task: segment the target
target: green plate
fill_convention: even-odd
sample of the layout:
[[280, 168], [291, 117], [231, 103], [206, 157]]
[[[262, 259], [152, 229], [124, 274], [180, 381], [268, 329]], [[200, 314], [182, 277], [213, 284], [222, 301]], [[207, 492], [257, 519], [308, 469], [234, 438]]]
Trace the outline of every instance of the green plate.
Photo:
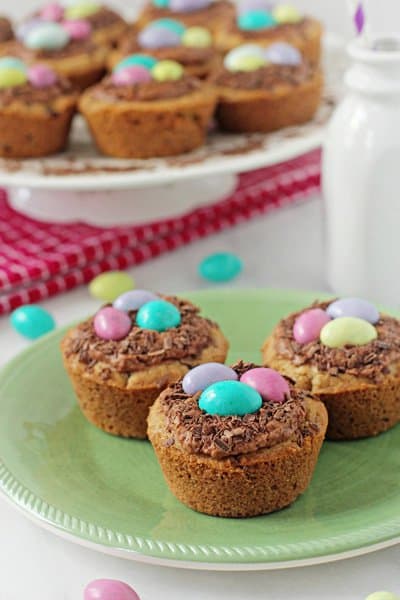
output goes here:
[[[102, 433], [85, 420], [77, 407], [71, 387], [63, 369], [58, 347], [63, 331], [57, 331], [33, 345], [5, 368], [0, 377], [0, 486], [6, 496], [27, 514], [44, 526], [72, 540], [108, 553], [144, 561], [183, 567], [226, 569], [276, 568], [321, 562], [367, 552], [400, 541], [400, 426], [374, 439], [353, 442], [325, 444], [311, 485], [305, 494], [291, 507], [269, 516], [240, 520], [214, 518], [195, 513], [178, 502], [167, 489], [151, 447], [147, 442], [122, 440]], [[243, 359], [259, 361], [262, 340], [280, 317], [311, 302], [315, 294], [272, 291], [236, 291], [228, 290], [187, 294], [211, 317], [218, 321], [231, 342], [230, 360]]]

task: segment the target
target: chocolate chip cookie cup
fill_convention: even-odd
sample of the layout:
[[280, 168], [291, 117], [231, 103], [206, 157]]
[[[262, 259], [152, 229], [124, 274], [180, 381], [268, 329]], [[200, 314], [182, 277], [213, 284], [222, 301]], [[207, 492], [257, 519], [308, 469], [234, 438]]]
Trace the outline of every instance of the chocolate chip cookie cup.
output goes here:
[[277, 372], [248, 363], [238, 362], [230, 368], [222, 365], [202, 365], [190, 371], [182, 380], [165, 390], [151, 408], [148, 421], [148, 436], [154, 448], [166, 481], [171, 491], [182, 503], [199, 512], [219, 517], [250, 517], [274, 512], [292, 504], [309, 486], [323, 441], [327, 425], [327, 413], [323, 404], [306, 393], [298, 390]]
[[378, 311], [373, 305], [362, 299], [346, 298], [331, 302], [318, 302], [306, 309], [288, 316], [279, 323], [267, 339], [262, 349], [264, 362], [296, 381], [297, 388], [309, 391], [326, 405], [329, 414], [328, 439], [349, 440], [374, 436], [387, 430], [400, 422], [400, 321]]
[[76, 92], [68, 81], [59, 77], [54, 71], [45, 65], [40, 64], [29, 66], [19, 59], [12, 57], [2, 57], [0, 61], [0, 156], [7, 158], [31, 158], [51, 155], [64, 150], [68, 142], [72, 119], [75, 112], [78, 98]]
[[237, 47], [227, 54], [224, 60], [224, 66], [209, 79], [215, 88], [219, 99], [216, 116], [221, 129], [234, 132], [271, 132], [283, 128], [302, 124], [312, 120], [320, 104], [323, 86], [323, 78], [321, 70], [312, 67], [299, 53], [297, 49], [287, 44], [277, 44], [265, 49], [260, 46], [250, 44]]
[[93, 317], [69, 331], [63, 340], [61, 346], [65, 368], [70, 378], [83, 414], [93, 424], [107, 433], [129, 438], [146, 438], [147, 418], [150, 407], [159, 395], [166, 387], [180, 378], [193, 366], [209, 361], [224, 362], [228, 349], [228, 343], [217, 324], [200, 315], [199, 309], [188, 301], [174, 297], [159, 297], [149, 292], [137, 290], [124, 294], [115, 301], [113, 306], [106, 306]]

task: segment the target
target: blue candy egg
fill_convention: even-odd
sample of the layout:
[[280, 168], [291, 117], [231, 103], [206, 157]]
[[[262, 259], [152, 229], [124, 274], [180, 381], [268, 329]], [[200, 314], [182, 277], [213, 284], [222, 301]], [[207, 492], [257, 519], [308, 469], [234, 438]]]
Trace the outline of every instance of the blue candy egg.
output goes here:
[[157, 7], [158, 8], [167, 8], [169, 5], [169, 0], [153, 0], [153, 5]]
[[171, 303], [164, 300], [156, 300], [145, 303], [139, 310], [136, 316], [136, 322], [138, 326], [144, 329], [148, 329], [162, 332], [179, 326], [181, 322], [181, 315], [177, 307]]
[[4, 56], [6, 57], [0, 58], [0, 69], [14, 69], [19, 70], [24, 73], [27, 73], [27, 68], [24, 62], [21, 60], [17, 58], [9, 56]]
[[155, 27], [162, 27], [170, 30], [175, 32], [180, 36], [182, 36], [186, 29], [186, 26], [179, 21], [174, 19], [167, 18], [163, 18], [152, 22], [151, 25]]
[[204, 390], [211, 385], [217, 382], [230, 380], [237, 381], [238, 377], [237, 373], [231, 368], [223, 364], [217, 363], [205, 363], [190, 370], [184, 377], [182, 381], [182, 386], [185, 393], [189, 395], [193, 395], [199, 391]]
[[63, 48], [70, 42], [70, 37], [66, 29], [57, 23], [45, 22], [47, 23], [40, 24], [28, 33], [24, 41], [25, 44], [28, 48], [36, 50], [58, 50]]
[[134, 54], [127, 57], [117, 64], [114, 69], [114, 73], [132, 66], [142, 66], [150, 70], [156, 65], [158, 61], [154, 58], [150, 56], [143, 54]]
[[355, 298], [343, 298], [331, 303], [328, 307], [326, 311], [331, 318], [335, 319], [343, 317], [353, 317], [361, 319], [373, 324], [378, 323], [380, 316], [378, 309], [371, 303], [363, 299]]
[[10, 321], [13, 328], [21, 335], [29, 339], [34, 340], [42, 336], [51, 331], [55, 328], [55, 321], [49, 312], [37, 305], [26, 305], [17, 309], [11, 314]]
[[240, 274], [243, 268], [243, 264], [239, 257], [232, 253], [224, 252], [226, 253], [218, 253], [210, 255], [201, 262], [198, 268], [199, 274], [205, 279], [215, 282], [224, 282], [232, 280]]
[[149, 291], [145, 290], [131, 290], [120, 295], [113, 303], [113, 307], [119, 310], [124, 312], [135, 311], [145, 304], [151, 301], [159, 299], [157, 295]]
[[302, 56], [298, 49], [287, 43], [279, 42], [271, 45], [265, 50], [264, 54], [267, 61], [274, 64], [286, 65], [290, 65], [295, 66], [300, 65], [302, 61]]
[[199, 399], [199, 408], [209, 414], [223, 416], [242, 416], [256, 412], [262, 407], [262, 397], [255, 389], [243, 383], [236, 381], [221, 381], [208, 386], [202, 393]]
[[237, 21], [238, 27], [243, 30], [256, 30], [265, 29], [276, 26], [277, 22], [271, 13], [263, 11], [254, 10], [239, 15]]

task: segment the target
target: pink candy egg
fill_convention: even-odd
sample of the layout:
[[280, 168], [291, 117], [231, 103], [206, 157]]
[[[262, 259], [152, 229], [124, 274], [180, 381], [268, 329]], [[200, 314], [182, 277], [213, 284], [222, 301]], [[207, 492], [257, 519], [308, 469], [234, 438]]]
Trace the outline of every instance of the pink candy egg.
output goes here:
[[118, 310], [112, 307], [106, 307], [99, 310], [99, 311], [94, 318], [94, 328], [97, 336], [105, 340], [119, 340], [125, 337], [129, 332], [131, 330], [132, 324], [131, 320], [127, 313]]
[[59, 3], [53, 2], [55, 3], [50, 3], [44, 6], [40, 13], [40, 15], [43, 20], [56, 22], [62, 20], [64, 13], [64, 9]]
[[40, 63], [29, 68], [28, 73], [28, 80], [34, 87], [39, 88], [44, 88], [49, 87], [53, 85], [57, 82], [58, 78], [56, 73], [49, 67]]
[[118, 86], [128, 85], [132, 85], [138, 83], [145, 83], [151, 81], [152, 77], [150, 71], [144, 67], [138, 65], [134, 65], [136, 66], [127, 67], [113, 73], [112, 78], [113, 83]]
[[78, 40], [82, 40], [88, 38], [92, 30], [91, 25], [88, 21], [84, 20], [80, 20], [69, 20], [62, 23], [63, 27], [68, 33], [71, 39]]
[[138, 595], [130, 586], [123, 582], [109, 579], [99, 579], [91, 582], [87, 585], [84, 591], [84, 600], [140, 600]]
[[272, 369], [260, 367], [249, 370], [241, 376], [240, 381], [241, 382], [255, 389], [262, 397], [265, 400], [278, 403], [283, 403], [290, 394], [290, 389], [287, 381], [276, 371]]
[[319, 308], [310, 309], [302, 313], [295, 321], [293, 329], [293, 334], [295, 341], [301, 344], [306, 344], [319, 339], [320, 333], [323, 327], [331, 320], [327, 312]]

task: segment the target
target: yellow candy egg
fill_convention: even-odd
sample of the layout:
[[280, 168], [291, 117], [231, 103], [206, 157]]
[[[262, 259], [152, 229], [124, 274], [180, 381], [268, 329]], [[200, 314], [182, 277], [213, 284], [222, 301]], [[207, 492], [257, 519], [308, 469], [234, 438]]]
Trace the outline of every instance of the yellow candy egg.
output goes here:
[[152, 71], [152, 75], [155, 80], [160, 82], [167, 81], [173, 81], [181, 79], [184, 73], [184, 69], [178, 62], [171, 60], [164, 60], [159, 62], [153, 67]]
[[10, 88], [25, 84], [27, 81], [27, 77], [25, 73], [19, 69], [13, 68], [7, 68], [3, 69], [0, 69], [0, 89]]
[[99, 3], [87, 1], [89, 2], [80, 2], [72, 5], [68, 7], [65, 11], [65, 18], [69, 20], [84, 19], [98, 12], [100, 8]]
[[265, 59], [259, 56], [253, 55], [243, 55], [245, 56], [238, 57], [236, 61], [231, 66], [230, 70], [235, 71], [254, 71], [266, 65], [267, 63]]
[[280, 24], [292, 24], [300, 22], [303, 18], [299, 11], [294, 6], [290, 5], [278, 5], [273, 11], [273, 15], [276, 21]]
[[340, 348], [347, 345], [358, 346], [367, 344], [377, 338], [377, 331], [375, 327], [365, 320], [353, 317], [341, 317], [330, 321], [322, 328], [320, 335], [320, 340], [323, 345], [332, 348]]
[[202, 48], [206, 48], [212, 46], [212, 37], [209, 31], [202, 27], [189, 27], [184, 33], [181, 40], [183, 45], [189, 47]]

